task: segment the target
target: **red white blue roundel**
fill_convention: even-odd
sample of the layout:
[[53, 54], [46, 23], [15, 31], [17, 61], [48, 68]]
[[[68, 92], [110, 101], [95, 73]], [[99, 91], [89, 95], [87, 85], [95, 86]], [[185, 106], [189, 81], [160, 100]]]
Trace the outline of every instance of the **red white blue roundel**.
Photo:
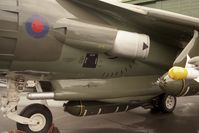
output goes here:
[[32, 37], [37, 38], [41, 38], [45, 36], [48, 32], [49, 30], [49, 26], [45, 19], [43, 17], [36, 15], [31, 17], [27, 20], [26, 25], [26, 29], [27, 31]]

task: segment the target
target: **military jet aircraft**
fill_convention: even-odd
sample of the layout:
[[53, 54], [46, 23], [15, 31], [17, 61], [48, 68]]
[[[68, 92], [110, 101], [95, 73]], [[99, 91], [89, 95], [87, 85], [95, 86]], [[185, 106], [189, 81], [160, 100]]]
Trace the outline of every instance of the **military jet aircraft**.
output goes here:
[[[198, 9], [199, 1], [184, 0], [184, 3], [177, 0], [138, 0], [130, 1], [108, 0], [0, 0], [0, 71], [1, 77], [7, 79], [7, 87], [6, 94], [1, 96], [1, 111], [9, 118], [17, 122], [17, 129], [30, 133], [46, 133], [52, 124], [52, 115], [50, 111], [46, 106], [39, 104], [32, 104], [24, 108], [21, 113], [17, 114], [17, 106], [20, 99], [19, 94], [27, 90], [27, 82], [31, 80], [35, 81], [36, 85], [36, 92], [32, 91], [26, 97], [32, 100], [40, 100], [53, 99], [59, 101], [66, 101], [64, 108], [65, 111], [77, 116], [97, 115], [102, 114], [126, 111], [140, 106], [164, 112], [170, 113], [174, 110], [176, 103], [176, 96], [182, 96], [195, 95], [199, 92], [198, 75], [198, 44], [199, 16]], [[169, 8], [177, 12], [166, 11], [166, 4]]]

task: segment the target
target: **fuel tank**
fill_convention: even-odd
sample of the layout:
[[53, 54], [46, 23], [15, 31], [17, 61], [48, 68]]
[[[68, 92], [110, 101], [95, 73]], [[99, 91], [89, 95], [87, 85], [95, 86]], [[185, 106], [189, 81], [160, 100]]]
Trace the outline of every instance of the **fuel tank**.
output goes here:
[[109, 103], [94, 101], [70, 101], [66, 104], [64, 104], [64, 110], [69, 113], [75, 116], [80, 116], [78, 117], [93, 115], [97, 115], [111, 113], [124, 112], [132, 109], [137, 107], [141, 105], [142, 104], [133, 104], [133, 105], [129, 103], [123, 104], [125, 103], [121, 104]]

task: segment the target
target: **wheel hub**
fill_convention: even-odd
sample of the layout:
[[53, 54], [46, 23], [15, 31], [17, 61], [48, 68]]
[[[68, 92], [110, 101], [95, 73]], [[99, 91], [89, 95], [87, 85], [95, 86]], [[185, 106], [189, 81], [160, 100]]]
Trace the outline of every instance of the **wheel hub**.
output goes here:
[[175, 105], [175, 98], [173, 96], [169, 96], [167, 97], [165, 103], [166, 101], [166, 106], [168, 109], [172, 109]]
[[38, 113], [33, 115], [29, 118], [36, 120], [37, 122], [37, 124], [35, 125], [29, 125], [29, 127], [32, 131], [36, 132], [40, 131], [45, 127], [46, 123], [46, 119], [43, 114]]

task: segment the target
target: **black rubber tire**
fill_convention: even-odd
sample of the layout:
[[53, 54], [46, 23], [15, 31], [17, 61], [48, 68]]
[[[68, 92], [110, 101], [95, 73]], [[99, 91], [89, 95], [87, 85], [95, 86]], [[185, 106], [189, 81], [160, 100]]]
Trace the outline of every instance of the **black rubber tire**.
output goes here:
[[[159, 103], [159, 107], [161, 112], [166, 113], [172, 113], [174, 110], [175, 109], [177, 100], [175, 96], [170, 95], [166, 94], [162, 95], [161, 95]], [[172, 108], [168, 108], [166, 105], [166, 102], [168, 97], [172, 97], [174, 100], [174, 106], [173, 104]]]
[[157, 113], [161, 112], [160, 108], [158, 107], [154, 107], [150, 109], [151, 111], [151, 113]]
[[60, 133], [59, 129], [56, 127], [54, 127], [52, 133]]
[[52, 125], [52, 114], [50, 110], [44, 105], [40, 104], [32, 104], [28, 106], [23, 109], [19, 115], [29, 118], [35, 114], [41, 114], [45, 117], [46, 121], [46, 123], [45, 127], [41, 130], [37, 132], [32, 131], [29, 127], [30, 126], [18, 123], [15, 125], [17, 125], [17, 129], [21, 131], [23, 131], [29, 133], [47, 133]]

